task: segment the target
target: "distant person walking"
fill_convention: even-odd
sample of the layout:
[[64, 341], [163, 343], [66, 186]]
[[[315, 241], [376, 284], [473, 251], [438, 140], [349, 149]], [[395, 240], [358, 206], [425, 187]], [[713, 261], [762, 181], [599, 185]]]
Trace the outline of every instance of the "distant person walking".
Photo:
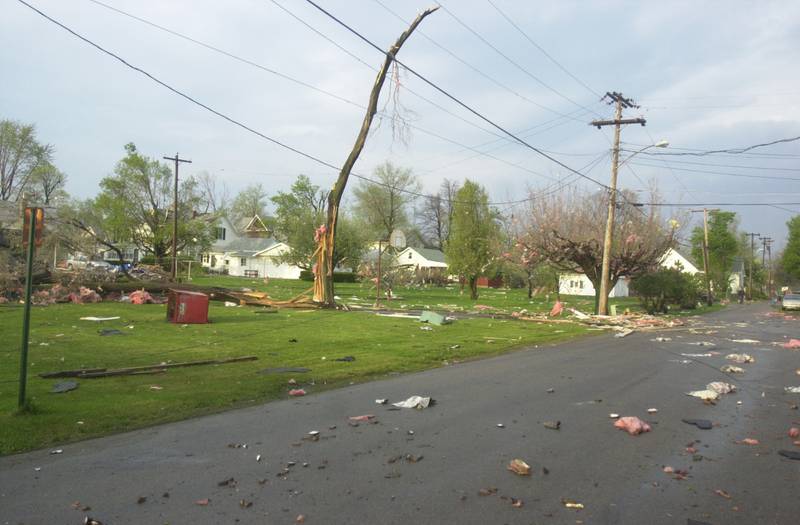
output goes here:
[[740, 288], [738, 291], [738, 302], [739, 304], [743, 304], [744, 302], [745, 292], [743, 288]]

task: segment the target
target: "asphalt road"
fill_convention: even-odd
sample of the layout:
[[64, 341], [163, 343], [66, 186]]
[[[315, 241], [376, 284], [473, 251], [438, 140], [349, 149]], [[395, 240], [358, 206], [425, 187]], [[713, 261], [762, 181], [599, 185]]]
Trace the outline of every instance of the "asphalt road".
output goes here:
[[[78, 524], [88, 515], [106, 524], [200, 524], [223, 523], [293, 524], [302, 513], [306, 524], [451, 524], [686, 524], [688, 518], [713, 524], [800, 524], [800, 462], [778, 456], [778, 449], [795, 449], [787, 429], [800, 425], [799, 395], [784, 393], [784, 386], [800, 385], [800, 353], [770, 344], [799, 334], [800, 321], [766, 316], [767, 305], [735, 306], [704, 318], [700, 331], [637, 332], [622, 339], [603, 334], [560, 345], [525, 350], [493, 358], [119, 435], [63, 446], [63, 454], [51, 455], [45, 450], [0, 459], [0, 524]], [[729, 381], [740, 388], [711, 406], [684, 394], [714, 381]], [[374, 403], [375, 398], [404, 399], [412, 394], [430, 395], [438, 402], [426, 410], [392, 410]], [[610, 412], [641, 417], [652, 425], [652, 432], [634, 437], [613, 427]], [[756, 363], [741, 365], [747, 372], [732, 379], [718, 372], [729, 352], [751, 353]], [[517, 476], [505, 468], [516, 457], [532, 465], [532, 476]], [[715, 423], [710, 431], [682, 423], [681, 418], [705, 418]], [[374, 422], [350, 426], [348, 416], [375, 414]], [[664, 465], [689, 471], [682, 481], [662, 471]], [[720, 356], [688, 358], [679, 354], [721, 352]], [[564, 498], [584, 505], [582, 511], [565, 507]], [[547, 429], [543, 421], [560, 420], [561, 430]], [[303, 439], [311, 430], [321, 431], [318, 442]], [[736, 444], [743, 438], [758, 438], [760, 445]], [[700, 340], [716, 343], [713, 347], [691, 346]], [[755, 339], [762, 343], [735, 343], [732, 339]], [[390, 460], [410, 454], [419, 461]], [[690, 443], [698, 450], [696, 456], [684, 450]], [[652, 341], [658, 335], [673, 338], [667, 342]], [[72, 509], [75, 501], [92, 510]], [[522, 507], [513, 507], [511, 498], [521, 499]]]

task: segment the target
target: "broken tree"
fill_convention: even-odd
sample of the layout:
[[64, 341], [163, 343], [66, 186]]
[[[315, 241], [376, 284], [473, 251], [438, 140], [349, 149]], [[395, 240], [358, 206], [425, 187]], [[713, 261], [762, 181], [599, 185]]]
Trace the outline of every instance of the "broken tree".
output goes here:
[[425, 17], [437, 10], [439, 7], [431, 7], [420, 13], [406, 30], [399, 37], [386, 53], [384, 61], [379, 71], [371, 92], [366, 113], [354, 145], [340, 172], [337, 180], [328, 196], [328, 205], [326, 223], [319, 228], [316, 235], [317, 249], [315, 253], [314, 276], [314, 289], [313, 301], [327, 307], [335, 307], [333, 275], [334, 265], [333, 260], [335, 236], [340, 202], [351, 171], [364, 146], [374, 117], [377, 111], [378, 100], [388, 71], [401, 47]]

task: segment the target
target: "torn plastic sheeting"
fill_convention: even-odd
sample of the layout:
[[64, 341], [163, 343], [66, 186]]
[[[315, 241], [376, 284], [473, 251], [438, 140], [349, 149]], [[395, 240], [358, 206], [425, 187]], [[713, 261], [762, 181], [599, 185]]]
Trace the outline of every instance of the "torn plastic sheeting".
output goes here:
[[706, 386], [707, 390], [711, 390], [720, 394], [727, 394], [736, 391], [736, 386], [728, 383], [722, 382], [713, 382]]
[[650, 432], [651, 428], [649, 424], [634, 416], [627, 416], [621, 418], [614, 422], [614, 427], [627, 431], [631, 435], [637, 435], [641, 433]]
[[754, 363], [755, 359], [748, 354], [744, 353], [738, 354], [734, 353], [732, 354], [728, 354], [726, 357], [727, 360], [733, 361], [740, 364], [749, 363]]
[[431, 397], [426, 397], [415, 395], [403, 401], [395, 403], [393, 403], [393, 406], [401, 408], [411, 408], [422, 409], [426, 408], [432, 404], [432, 400]]
[[706, 400], [716, 401], [719, 397], [718, 393], [712, 390], [702, 390], [698, 391], [687, 392], [686, 395], [699, 398], [705, 401]]
[[793, 386], [791, 387], [786, 387], [784, 388], [785, 392], [790, 393], [800, 393], [800, 386]]

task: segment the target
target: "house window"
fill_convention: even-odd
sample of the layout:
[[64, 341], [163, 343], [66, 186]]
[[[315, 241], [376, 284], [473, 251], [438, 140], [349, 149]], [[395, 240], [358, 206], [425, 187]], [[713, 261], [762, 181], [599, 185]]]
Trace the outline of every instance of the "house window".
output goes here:
[[408, 254], [408, 259], [412, 259], [412, 254], [410, 251]]
[[216, 239], [219, 240], [225, 240], [226, 238], [226, 228], [224, 227], [217, 227], [216, 230]]
[[224, 262], [224, 263], [226, 266], [230, 265], [230, 260], [226, 259]]
[[240, 266], [246, 266], [247, 264], [247, 259], [245, 258], [240, 258]]

